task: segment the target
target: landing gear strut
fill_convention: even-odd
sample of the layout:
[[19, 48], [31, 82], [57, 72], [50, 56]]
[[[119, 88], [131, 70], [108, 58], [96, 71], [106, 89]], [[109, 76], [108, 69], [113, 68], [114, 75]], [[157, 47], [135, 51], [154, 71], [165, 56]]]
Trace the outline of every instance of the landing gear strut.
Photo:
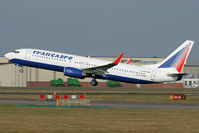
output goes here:
[[92, 86], [97, 86], [98, 84], [98, 82], [94, 79], [90, 82]]

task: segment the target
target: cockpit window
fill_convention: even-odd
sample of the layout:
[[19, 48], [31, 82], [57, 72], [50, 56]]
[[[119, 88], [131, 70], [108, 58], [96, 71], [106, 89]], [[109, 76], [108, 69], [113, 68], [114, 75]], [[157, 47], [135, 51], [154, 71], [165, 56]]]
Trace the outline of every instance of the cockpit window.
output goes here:
[[15, 53], [21, 53], [18, 51], [12, 51]]

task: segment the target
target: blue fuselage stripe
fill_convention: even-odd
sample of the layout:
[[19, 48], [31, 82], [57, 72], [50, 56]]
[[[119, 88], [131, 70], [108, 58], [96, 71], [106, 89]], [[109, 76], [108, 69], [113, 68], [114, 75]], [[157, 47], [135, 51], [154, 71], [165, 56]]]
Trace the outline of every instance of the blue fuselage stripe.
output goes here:
[[[42, 63], [30, 61], [18, 59], [12, 59], [11, 61], [14, 63], [20, 64], [20, 65], [33, 67], [45, 69], [50, 70], [62, 72], [64, 72], [64, 67], [62, 66], [53, 65], [49, 64]], [[116, 80], [117, 81], [129, 83], [135, 83], [144, 84], [148, 84], [157, 83], [155, 82], [143, 80], [132, 78], [124, 77], [115, 75], [107, 74], [106, 74], [102, 76], [97, 76], [97, 78], [102, 79]]]
[[150, 84], [155, 83], [155, 82], [143, 80], [132, 78], [124, 77], [115, 75], [107, 74], [103, 76], [104, 79], [108, 79], [118, 81], [129, 83], [133, 83], [146, 84]]
[[174, 67], [176, 66], [182, 57], [182, 56], [187, 48], [189, 46], [187, 46], [185, 47], [179, 51], [164, 63], [160, 66], [159, 67], [159, 68], [163, 68]]
[[17, 63], [24, 66], [28, 66], [33, 67], [45, 69], [56, 71], [63, 72], [64, 71], [64, 67], [62, 66], [53, 65], [49, 64], [42, 63], [29, 61], [25, 60], [17, 59], [12, 59], [11, 61], [15, 63]]

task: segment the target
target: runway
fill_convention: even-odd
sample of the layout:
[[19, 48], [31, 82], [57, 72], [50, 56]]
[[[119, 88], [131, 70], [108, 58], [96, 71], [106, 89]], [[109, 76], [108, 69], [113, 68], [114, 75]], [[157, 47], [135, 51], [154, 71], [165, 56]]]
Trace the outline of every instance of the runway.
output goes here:
[[[149, 102], [143, 102], [125, 101], [100, 101], [92, 100], [91, 102], [91, 106], [95, 107], [99, 107], [116, 108], [136, 108], [153, 109], [199, 109], [199, 104], [190, 104], [172, 103], [167, 103]], [[5, 104], [26, 105], [56, 105], [56, 101], [37, 100], [35, 99], [23, 99], [17, 98], [13, 99], [7, 98], [1, 98], [0, 100], [0, 104]]]
[[173, 103], [160, 103], [156, 102], [158, 103], [152, 102], [142, 102], [126, 101], [92, 101], [92, 104], [101, 107], [99, 106], [103, 107], [107, 107], [124, 108], [142, 108], [151, 109], [155, 108], [160, 109], [199, 109], [199, 104], [189, 104]]

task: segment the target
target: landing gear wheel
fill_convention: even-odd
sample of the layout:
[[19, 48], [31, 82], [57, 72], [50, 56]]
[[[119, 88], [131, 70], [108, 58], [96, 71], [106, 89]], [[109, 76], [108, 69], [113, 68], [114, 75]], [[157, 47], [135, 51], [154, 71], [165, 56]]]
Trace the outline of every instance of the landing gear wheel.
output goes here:
[[92, 86], [97, 86], [98, 84], [98, 82], [96, 80], [92, 80], [91, 83]]
[[23, 69], [19, 69], [20, 73], [23, 73], [25, 71]]

